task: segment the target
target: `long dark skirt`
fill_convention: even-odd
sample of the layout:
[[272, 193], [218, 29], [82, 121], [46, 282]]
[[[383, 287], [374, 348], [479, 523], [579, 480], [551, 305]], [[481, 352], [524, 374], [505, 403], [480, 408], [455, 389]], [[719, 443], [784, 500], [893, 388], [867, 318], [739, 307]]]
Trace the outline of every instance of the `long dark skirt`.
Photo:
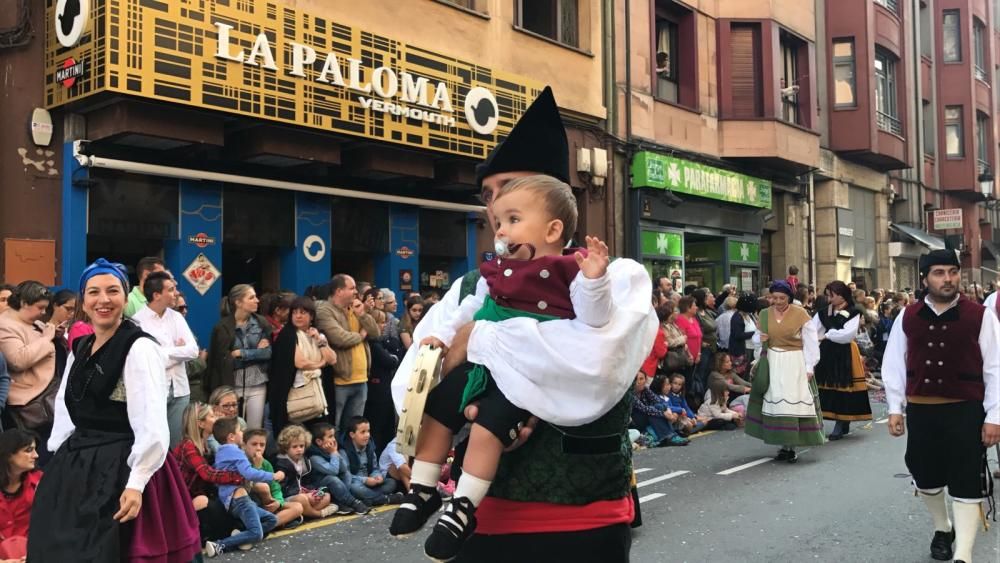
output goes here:
[[[139, 561], [178, 562], [193, 560], [199, 549], [196, 521], [190, 501], [178, 505], [179, 476], [176, 466], [166, 466], [151, 479], [143, 496], [143, 508], [138, 519], [122, 525], [112, 518], [120, 507], [120, 499], [130, 472], [127, 461], [133, 442], [132, 435], [77, 429], [53, 457], [37, 490], [32, 510], [29, 534], [28, 559], [34, 563], [62, 563], [68, 561], [113, 562], [126, 560]], [[168, 525], [157, 526], [167, 520], [173, 521]], [[193, 539], [190, 528], [193, 520]]]

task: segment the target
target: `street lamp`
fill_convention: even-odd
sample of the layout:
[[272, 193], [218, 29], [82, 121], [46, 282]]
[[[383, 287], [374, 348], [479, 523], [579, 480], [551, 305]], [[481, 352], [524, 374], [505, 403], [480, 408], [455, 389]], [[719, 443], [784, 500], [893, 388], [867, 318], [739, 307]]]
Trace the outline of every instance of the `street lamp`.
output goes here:
[[992, 199], [994, 195], [994, 176], [991, 170], [988, 166], [984, 166], [982, 173], [979, 174], [978, 179], [981, 194], [987, 199]]

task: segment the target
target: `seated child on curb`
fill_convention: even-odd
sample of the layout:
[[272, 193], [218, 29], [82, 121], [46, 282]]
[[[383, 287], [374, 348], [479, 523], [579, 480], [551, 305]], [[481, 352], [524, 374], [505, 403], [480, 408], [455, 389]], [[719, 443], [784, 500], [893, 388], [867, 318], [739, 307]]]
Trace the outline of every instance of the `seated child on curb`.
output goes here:
[[397, 439], [393, 438], [386, 446], [379, 457], [379, 467], [382, 472], [402, 484], [403, 490], [409, 490], [411, 484], [410, 480], [411, 472], [411, 468], [406, 457], [398, 453], [397, 448]]
[[366, 504], [353, 496], [350, 491], [349, 485], [351, 478], [347, 464], [343, 462], [339, 454], [334, 425], [327, 423], [316, 423], [311, 430], [312, 442], [306, 451], [312, 470], [305, 478], [305, 483], [311, 488], [328, 490], [334, 501], [341, 507], [357, 514], [366, 514], [371, 510]]
[[[483, 263], [474, 298], [464, 300], [446, 328], [420, 342], [446, 349], [458, 329], [474, 320], [497, 321], [523, 316], [541, 321], [576, 318], [592, 327], [602, 327], [609, 321], [612, 305], [607, 246], [596, 237], [586, 237], [587, 251], [564, 249], [577, 228], [576, 200], [568, 185], [550, 176], [536, 175], [513, 180], [501, 188], [494, 198], [498, 258]], [[462, 411], [471, 401], [479, 401], [478, 415], [472, 429], [463, 469], [452, 500], [425, 543], [425, 555], [446, 560], [455, 556], [475, 526], [474, 512], [487, 493], [495, 476], [502, 451], [516, 438], [518, 429], [531, 415], [505, 397], [484, 366], [454, 370], [429, 394], [411, 474], [412, 485], [402, 508], [395, 513], [389, 533], [401, 537], [418, 531], [442, 503], [436, 485], [454, 435], [467, 423]]]
[[674, 425], [683, 436], [698, 432], [703, 429], [709, 419], [697, 415], [687, 403], [685, 389], [685, 376], [676, 373], [665, 378], [659, 387], [651, 387], [654, 393], [660, 394], [665, 391], [665, 395], [671, 410], [678, 415], [679, 421]]
[[303, 481], [311, 471], [311, 463], [305, 456], [305, 451], [310, 438], [308, 431], [300, 425], [291, 424], [282, 429], [277, 439], [279, 453], [274, 465], [285, 472], [287, 476], [282, 485], [282, 492], [287, 500], [297, 502], [303, 506], [303, 515], [307, 518], [324, 518], [337, 513], [339, 507], [332, 503], [331, 495], [322, 489], [310, 489], [302, 485]]
[[[280, 482], [274, 481], [268, 483], [261, 482], [253, 484], [253, 492], [259, 505], [269, 512], [275, 515], [277, 519], [277, 527], [293, 528], [302, 522], [303, 506], [297, 502], [285, 501]], [[268, 472], [274, 472], [272, 465], [263, 455], [267, 446], [267, 431], [260, 429], [254, 429], [244, 432], [244, 450], [253, 468]]]
[[656, 441], [651, 445], [655, 447], [672, 446], [688, 446], [689, 440], [676, 433], [674, 425], [680, 417], [670, 409], [667, 403], [655, 395], [646, 385], [647, 378], [644, 372], [638, 371], [634, 385], [634, 395], [631, 418], [635, 426], [640, 432], [651, 433]]
[[349, 420], [347, 430], [348, 442], [340, 451], [341, 460], [348, 469], [350, 476], [349, 490], [353, 496], [370, 506], [390, 504], [402, 504], [404, 494], [396, 492], [397, 482], [383, 473], [379, 467], [374, 445], [371, 441], [370, 424], [366, 417], [354, 416]]
[[[715, 356], [715, 368], [709, 376], [708, 384], [710, 388], [712, 383], [717, 380], [724, 381], [730, 392], [729, 408], [745, 416], [751, 388], [751, 384], [743, 379], [734, 371], [731, 357], [728, 353], [720, 352]], [[711, 392], [706, 389], [706, 402]]]
[[699, 409], [699, 416], [709, 418], [704, 428], [714, 430], [720, 429], [727, 430], [734, 430], [743, 423], [743, 415], [729, 408], [729, 390], [724, 382], [714, 381], [707, 392], [705, 401]]
[[[240, 519], [245, 526], [245, 530], [227, 538], [223, 538], [215, 542], [206, 542], [205, 553], [208, 557], [214, 557], [227, 551], [231, 551], [244, 544], [256, 544], [263, 540], [264, 535], [276, 526], [277, 518], [269, 512], [255, 505], [248, 495], [246, 489], [233, 485], [219, 485], [219, 499], [230, 513]], [[236, 418], [221, 418], [216, 421], [213, 427], [213, 434], [220, 445], [216, 454], [214, 467], [219, 470], [228, 470], [240, 473], [246, 481], [255, 482], [281, 481], [286, 476], [280, 471], [273, 473], [253, 468], [240, 446], [243, 442], [243, 433]]]

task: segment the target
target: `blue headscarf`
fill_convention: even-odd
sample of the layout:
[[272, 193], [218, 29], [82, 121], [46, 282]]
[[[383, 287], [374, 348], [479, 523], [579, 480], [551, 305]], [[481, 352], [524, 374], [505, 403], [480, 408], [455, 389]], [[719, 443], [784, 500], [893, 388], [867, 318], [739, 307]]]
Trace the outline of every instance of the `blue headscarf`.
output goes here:
[[784, 280], [777, 280], [772, 283], [769, 289], [771, 293], [779, 292], [784, 293], [788, 295], [790, 301], [794, 299], [794, 290], [788, 282]]
[[88, 281], [95, 276], [109, 274], [115, 276], [122, 284], [124, 290], [127, 294], [130, 291], [128, 277], [125, 266], [119, 263], [112, 263], [103, 258], [98, 258], [95, 262], [88, 266], [82, 273], [79, 284], [79, 290], [81, 295], [83, 294]]

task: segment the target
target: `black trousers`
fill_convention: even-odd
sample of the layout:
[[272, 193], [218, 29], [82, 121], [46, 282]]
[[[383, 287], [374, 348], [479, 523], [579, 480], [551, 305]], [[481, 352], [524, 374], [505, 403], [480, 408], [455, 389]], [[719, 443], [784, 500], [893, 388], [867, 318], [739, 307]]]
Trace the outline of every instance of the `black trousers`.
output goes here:
[[628, 563], [631, 544], [631, 531], [628, 524], [618, 524], [602, 528], [573, 532], [497, 535], [484, 535], [474, 534], [465, 544], [456, 561], [458, 563], [507, 563], [514, 561], [521, 563], [571, 562], [576, 563]]
[[905, 460], [917, 488], [926, 490], [947, 487], [950, 495], [957, 498], [974, 499], [984, 498], [988, 493], [986, 458], [986, 449], [982, 442], [982, 428], [985, 418], [982, 402], [967, 401], [958, 403], [942, 404], [923, 404], [909, 403], [906, 408], [907, 442]]

